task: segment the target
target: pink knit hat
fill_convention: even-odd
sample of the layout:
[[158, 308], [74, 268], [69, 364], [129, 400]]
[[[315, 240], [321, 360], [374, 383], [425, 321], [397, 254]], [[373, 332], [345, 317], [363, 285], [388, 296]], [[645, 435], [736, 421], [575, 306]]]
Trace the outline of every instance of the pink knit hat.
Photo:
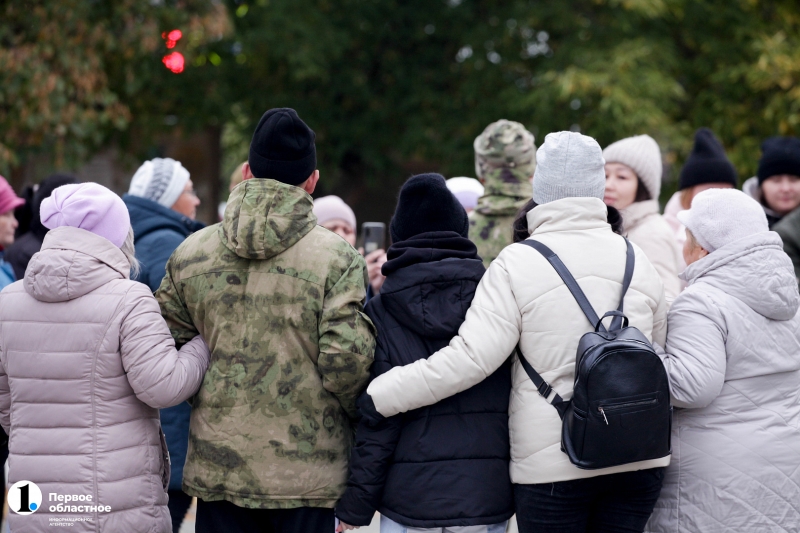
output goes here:
[[0, 214], [3, 214], [14, 209], [19, 206], [24, 204], [26, 202], [17, 196], [12, 188], [4, 177], [0, 176]]
[[130, 229], [130, 220], [128, 210], [120, 197], [107, 188], [95, 183], [84, 183], [61, 186], [55, 189], [51, 196], [42, 201], [40, 212], [42, 224], [49, 229], [67, 226], [84, 229], [107, 239], [120, 249], [124, 243]]
[[317, 224], [322, 225], [331, 220], [338, 219], [347, 223], [355, 231], [357, 230], [356, 217], [352, 209], [339, 197], [334, 195], [314, 199], [313, 212], [317, 219]]

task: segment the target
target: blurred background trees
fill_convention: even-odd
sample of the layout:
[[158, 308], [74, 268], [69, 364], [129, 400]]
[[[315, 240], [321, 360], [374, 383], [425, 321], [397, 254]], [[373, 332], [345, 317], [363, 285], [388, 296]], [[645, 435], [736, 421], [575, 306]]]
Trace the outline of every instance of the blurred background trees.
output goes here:
[[[800, 11], [795, 0], [339, 0], [59, 0], [5, 2], [0, 11], [0, 171], [18, 185], [39, 179], [55, 168], [80, 170], [100, 154], [112, 154], [108, 182], [119, 191], [142, 159], [163, 155], [179, 158], [192, 173], [205, 204], [204, 219], [211, 221], [217, 198], [226, 194], [227, 175], [246, 158], [250, 135], [262, 113], [270, 107], [293, 106], [317, 134], [321, 194], [338, 193], [355, 207], [360, 220], [387, 220], [393, 208], [397, 188], [412, 172], [437, 171], [449, 176], [474, 175], [472, 141], [493, 119], [506, 118], [523, 122], [542, 143], [548, 132], [572, 128], [597, 138], [603, 146], [624, 136], [648, 132], [660, 142], [670, 178], [675, 178], [698, 126], [709, 126], [721, 137], [743, 180], [755, 171], [761, 141], [770, 135], [800, 135]], [[184, 70], [174, 74], [161, 59], [174, 51], [184, 56]], [[168, 31], [179, 29], [182, 37], [169, 49]]]

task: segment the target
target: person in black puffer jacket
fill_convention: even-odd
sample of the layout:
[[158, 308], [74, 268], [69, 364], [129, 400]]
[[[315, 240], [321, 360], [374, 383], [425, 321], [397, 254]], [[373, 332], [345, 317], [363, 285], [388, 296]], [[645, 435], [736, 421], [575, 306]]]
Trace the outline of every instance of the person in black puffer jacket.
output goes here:
[[[408, 527], [454, 532], [465, 526], [486, 526], [486, 533], [505, 532], [505, 524], [514, 512], [512, 487], [509, 475], [508, 405], [511, 386], [510, 361], [479, 385], [434, 405], [393, 417], [374, 425], [363, 419], [359, 424], [352, 456], [347, 490], [336, 507], [336, 515], [342, 522], [339, 531], [369, 524], [376, 510], [381, 513], [381, 532], [401, 533]], [[382, 272], [387, 277], [380, 294], [370, 301], [365, 310], [379, 331], [372, 378], [396, 367], [427, 357], [448, 344], [461, 325], [485, 269], [473, 243], [468, 238], [468, 215], [447, 188], [443, 177], [437, 174], [425, 174], [412, 177], [402, 187], [390, 229], [393, 242]]]

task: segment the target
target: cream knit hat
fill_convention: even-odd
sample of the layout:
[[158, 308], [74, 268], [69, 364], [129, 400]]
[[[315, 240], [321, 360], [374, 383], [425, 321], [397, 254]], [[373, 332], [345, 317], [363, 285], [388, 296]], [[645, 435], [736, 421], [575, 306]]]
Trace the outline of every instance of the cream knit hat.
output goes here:
[[657, 200], [660, 194], [662, 174], [663, 170], [660, 148], [655, 140], [648, 135], [640, 135], [620, 140], [608, 146], [602, 153], [606, 163], [621, 163], [634, 170], [650, 194], [651, 198]]
[[691, 231], [698, 243], [710, 253], [728, 244], [757, 233], [765, 233], [769, 231], [767, 219], [762, 206], [755, 200], [741, 191], [734, 189], [709, 189], [698, 194], [693, 199], [691, 209], [677, 213], [678, 220]]

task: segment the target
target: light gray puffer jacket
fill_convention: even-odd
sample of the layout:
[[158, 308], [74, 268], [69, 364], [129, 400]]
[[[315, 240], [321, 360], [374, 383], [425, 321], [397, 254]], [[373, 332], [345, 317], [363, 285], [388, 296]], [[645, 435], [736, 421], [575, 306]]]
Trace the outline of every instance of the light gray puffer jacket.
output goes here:
[[674, 302], [669, 313], [665, 363], [669, 376], [674, 406], [683, 409], [675, 411], [672, 442], [673, 455], [662, 492], [647, 530], [662, 533], [693, 532], [800, 532], [800, 313], [800, 297], [791, 262], [783, 250], [780, 237], [774, 231], [750, 236], [725, 246], [689, 266], [682, 276], [691, 284]]
[[[0, 423], [10, 436], [9, 485], [24, 479], [36, 483], [44, 496], [40, 507], [33, 515], [8, 514], [13, 533], [48, 531], [52, 518], [84, 518], [92, 521], [71, 522], [70, 532], [165, 533], [172, 531], [166, 490], [169, 476], [169, 464], [157, 409], [178, 404], [197, 392], [208, 364], [209, 350], [199, 336], [178, 351], [148, 286], [128, 279], [130, 266], [123, 253], [108, 240], [81, 229], [66, 227], [49, 231], [41, 251], [33, 256], [23, 281], [12, 284], [0, 293]], [[51, 512], [49, 507], [64, 502], [50, 501], [49, 494], [92, 496], [91, 505], [110, 506], [111, 512]], [[88, 505], [83, 500], [69, 505]]]

